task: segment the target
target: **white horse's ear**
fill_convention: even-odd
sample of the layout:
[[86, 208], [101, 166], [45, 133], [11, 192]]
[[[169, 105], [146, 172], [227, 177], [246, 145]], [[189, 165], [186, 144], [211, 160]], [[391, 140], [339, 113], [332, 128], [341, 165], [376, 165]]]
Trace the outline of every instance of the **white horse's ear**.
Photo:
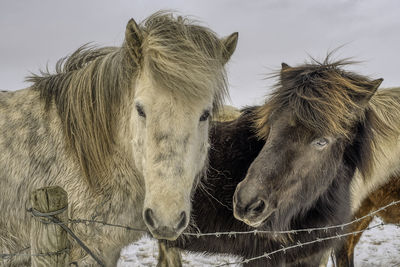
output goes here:
[[228, 61], [234, 52], [236, 48], [238, 40], [238, 32], [236, 32], [222, 39], [221, 41], [223, 45], [223, 51], [222, 55], [223, 63], [224, 64]]
[[378, 79], [371, 81], [370, 86], [370, 94], [366, 97], [367, 99], [365, 100], [369, 101], [370, 99], [376, 92], [383, 81], [385, 79], [381, 78], [379, 79]]
[[143, 40], [143, 36], [142, 32], [137, 24], [134, 19], [130, 19], [126, 27], [125, 36], [126, 43], [128, 51], [130, 55], [137, 65], [139, 65], [141, 60], [142, 54], [141, 48]]

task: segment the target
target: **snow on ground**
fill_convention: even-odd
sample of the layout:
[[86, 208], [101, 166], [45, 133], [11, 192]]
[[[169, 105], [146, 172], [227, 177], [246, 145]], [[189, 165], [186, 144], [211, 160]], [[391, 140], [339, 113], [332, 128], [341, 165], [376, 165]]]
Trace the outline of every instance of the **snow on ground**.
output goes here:
[[[400, 267], [400, 227], [398, 226], [388, 224], [383, 227], [380, 227], [364, 232], [355, 250], [355, 267], [373, 267], [377, 266], [394, 267]], [[380, 219], [376, 219], [371, 222], [370, 226], [381, 223]]]
[[[372, 229], [365, 232], [357, 246], [355, 252], [355, 267], [376, 267], [380, 266], [389, 267], [400, 267], [400, 227], [393, 225], [385, 225], [385, 226]], [[158, 250], [157, 242], [153, 239], [146, 237], [122, 250], [120, 261], [119, 259], [118, 267], [123, 267], [144, 266], [142, 267], [156, 266], [157, 262]], [[186, 252], [182, 254], [183, 262], [183, 266], [192, 267], [209, 267], [228, 262], [236, 262], [241, 259], [228, 255], [215, 255], [211, 256], [198, 253], [190, 253]], [[380, 219], [374, 219], [371, 226], [381, 223]], [[232, 266], [239, 266], [237, 265], [229, 265]]]

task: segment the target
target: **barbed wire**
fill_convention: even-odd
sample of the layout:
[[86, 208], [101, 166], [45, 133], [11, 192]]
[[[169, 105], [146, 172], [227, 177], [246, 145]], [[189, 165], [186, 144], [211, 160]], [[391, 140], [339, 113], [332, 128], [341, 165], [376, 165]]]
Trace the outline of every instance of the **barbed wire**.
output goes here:
[[27, 247], [17, 252], [8, 254], [0, 254], [0, 259], [6, 259], [11, 258], [15, 256], [23, 255], [25, 254], [20, 253], [26, 250], [30, 249], [30, 247]]
[[30, 249], [30, 247], [27, 247], [15, 253], [5, 254], [0, 254], [0, 258], [5, 260], [10, 259], [16, 256], [34, 256], [41, 257], [58, 255], [62, 254], [66, 252], [69, 252], [69, 248], [67, 248], [57, 251], [54, 252], [38, 253], [33, 254], [29, 253], [20, 253], [26, 250]]
[[265, 258], [267, 259], [271, 259], [271, 256], [280, 252], [286, 253], [286, 251], [292, 249], [309, 245], [322, 242], [325, 241], [335, 239], [339, 239], [347, 236], [354, 235], [373, 229], [384, 225], [386, 224], [382, 222], [373, 226], [368, 227], [362, 230], [341, 234], [337, 234], [332, 236], [330, 236], [323, 238], [318, 238], [315, 240], [302, 243], [300, 242], [294, 245], [281, 248], [268, 253], [265, 253], [262, 255], [251, 258], [246, 259], [241, 261], [225, 263], [217, 265], [215, 266], [217, 267], [226, 266], [236, 264], [246, 264], [252, 261]]
[[69, 222], [75, 224], [82, 224], [89, 225], [90, 223], [101, 224], [105, 226], [115, 227], [118, 228], [122, 228], [130, 231], [134, 231], [146, 233], [149, 233], [149, 231], [144, 229], [141, 229], [129, 226], [116, 224], [109, 223], [102, 221], [98, 220], [84, 219], [69, 219]]
[[[44, 221], [39, 219], [42, 223], [49, 224], [55, 224], [60, 226], [62, 225], [66, 227], [68, 223], [77, 224], [84, 224], [88, 226], [91, 223], [100, 224], [104, 226], [107, 226], [121, 228], [132, 231], [136, 231], [146, 233], [150, 233], [146, 230], [132, 227], [123, 225], [108, 223], [103, 221], [87, 219], [69, 219], [67, 224], [63, 222], [51, 220], [52, 221]], [[18, 256], [51, 256], [56, 253], [60, 253], [64, 252], [64, 250], [57, 252], [50, 252], [46, 253], [36, 254], [21, 253], [21, 252], [31, 248], [29, 247], [24, 248], [24, 249], [14, 253], [4, 254], [0, 254], [0, 259], [7, 259]], [[78, 242], [78, 244], [82, 246], [83, 242], [74, 234], [73, 235], [77, 238], [73, 238]], [[26, 211], [31, 213], [33, 217], [37, 216], [33, 214], [32, 209], [29, 209]], [[44, 213], [39, 213], [42, 214], [38, 217], [49, 217]], [[85, 244], [83, 248], [90, 250]], [[71, 231], [73, 233], [71, 229], [67, 228], [70, 230], [66, 232]], [[93, 257], [97, 258], [96, 256]]]
[[[231, 237], [235, 237], [236, 235], [255, 234], [253, 235], [262, 234], [269, 234], [273, 235], [280, 234], [294, 234], [304, 232], [310, 233], [316, 231], [327, 231], [331, 229], [335, 229], [339, 228], [343, 230], [347, 226], [351, 225], [364, 219], [368, 217], [372, 217], [381, 211], [386, 209], [389, 207], [400, 204], [400, 199], [399, 201], [395, 201], [376, 210], [366, 215], [343, 224], [312, 228], [278, 231], [259, 230], [241, 231], [240, 232], [234, 231], [222, 232], [204, 233], [193, 233], [185, 232], [181, 235], [190, 236], [200, 237], [207, 236], [214, 236], [219, 237], [225, 235], [227, 235]], [[124, 225], [110, 223], [98, 220], [84, 219], [69, 219], [70, 223], [80, 224], [84, 224], [88, 225], [91, 223], [100, 224], [106, 226], [121, 228], [131, 231], [136, 231], [146, 233], [150, 233], [146, 230]]]
[[294, 234], [304, 232], [310, 233], [316, 231], [327, 231], [331, 229], [335, 229], [339, 228], [343, 230], [344, 228], [357, 222], [361, 221], [366, 218], [374, 216], [381, 211], [385, 210], [389, 207], [400, 204], [400, 199], [399, 201], [395, 201], [372, 212], [366, 215], [343, 224], [321, 227], [301, 229], [291, 230], [278, 231], [258, 230], [257, 229], [248, 231], [242, 231], [238, 232], [234, 231], [225, 232], [203, 233], [183, 233], [183, 235], [200, 237], [205, 236], [214, 236], [218, 237], [223, 235], [227, 235], [231, 237], [237, 235], [252, 234], [256, 235], [257, 234], [269, 234], [273, 235], [280, 234]]
[[54, 216], [64, 211], [67, 207], [64, 208], [56, 211], [50, 212], [41, 212], [32, 208], [28, 210], [32, 215], [32, 216], [36, 217], [43, 223], [48, 224], [49, 222], [48, 221], [44, 222], [41, 218], [46, 218], [50, 220], [50, 222], [58, 225], [72, 237], [87, 254], [93, 258], [96, 262], [98, 264], [103, 267], [105, 265], [95, 253], [94, 253], [85, 245], [83, 241], [79, 239], [71, 229], [64, 223]]
[[[182, 233], [182, 235], [190, 236], [194, 236], [198, 238], [205, 236], [214, 236], [219, 237], [227, 234], [230, 237], [234, 237], [237, 235], [251, 234], [255, 235], [260, 234], [270, 234], [274, 235], [279, 234], [293, 234], [302, 232], [306, 232], [310, 233], [314, 231], [326, 231], [333, 229], [341, 228], [343, 230], [345, 227], [360, 221], [368, 217], [372, 217], [381, 211], [386, 209], [389, 207], [400, 204], [400, 201], [395, 201], [376, 210], [366, 215], [343, 224], [321, 227], [302, 229], [279, 231], [271, 231], [257, 230], [237, 232], [235, 231], [207, 233]], [[45, 222], [59, 225], [71, 235], [78, 243], [81, 247], [85, 249], [85, 246], [88, 250], [87, 253], [90, 254], [88, 249], [80, 239], [78, 242], [76, 235], [67, 226], [68, 223], [89, 225], [90, 223], [99, 224], [105, 226], [121, 228], [131, 231], [135, 231], [139, 232], [148, 233], [147, 230], [124, 225], [116, 224], [98, 220], [84, 219], [69, 219], [67, 224], [58, 220], [52, 215], [50, 216], [44, 213], [34, 214], [30, 208], [29, 212], [34, 216], [46, 217], [52, 221]], [[271, 255], [298, 247], [315, 243], [356, 234], [384, 225], [384, 223], [383, 223], [370, 227], [368, 227], [362, 230], [348, 233], [340, 234], [323, 238], [317, 238], [316, 240], [303, 243], [299, 243], [293, 246], [285, 247], [269, 253], [264, 253], [263, 255], [238, 262], [226, 263], [216, 266], [222, 266], [236, 264], [243, 264], [255, 260], [263, 258], [270, 258]], [[9, 259], [16, 256], [50, 256], [56, 254], [64, 253], [65, 249], [61, 251], [36, 254], [20, 253], [30, 248], [28, 247], [14, 253], [4, 254], [0, 254], [0, 259]], [[68, 228], [68, 231], [64, 228]]]
[[[374, 216], [381, 211], [385, 210], [389, 207], [400, 204], [400, 199], [399, 201], [395, 201], [376, 210], [366, 215], [343, 224], [312, 228], [278, 231], [259, 230], [241, 231], [240, 232], [234, 231], [222, 232], [204, 233], [193, 233], [185, 232], [181, 235], [190, 236], [200, 237], [207, 236], [214, 236], [219, 237], [225, 235], [227, 235], [231, 237], [235, 237], [236, 235], [255, 234], [253, 235], [262, 234], [269, 234], [273, 235], [280, 234], [294, 234], [304, 232], [310, 233], [316, 231], [327, 231], [331, 229], [335, 229], [339, 228], [343, 230], [347, 226], [351, 225], [357, 222], [361, 221], [366, 218]], [[131, 231], [136, 231], [146, 233], [150, 233], [146, 230], [124, 225], [110, 223], [98, 220], [84, 219], [69, 219], [70, 223], [80, 224], [85, 224], [87, 225], [91, 223], [100, 224], [106, 226], [121, 228]]]

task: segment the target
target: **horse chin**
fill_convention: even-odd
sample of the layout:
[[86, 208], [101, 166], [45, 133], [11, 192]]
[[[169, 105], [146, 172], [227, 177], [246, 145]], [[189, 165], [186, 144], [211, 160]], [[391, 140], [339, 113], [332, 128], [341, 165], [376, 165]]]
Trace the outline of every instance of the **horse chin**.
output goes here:
[[242, 219], [242, 221], [246, 223], [248, 225], [254, 228], [263, 229], [267, 229], [265, 228], [272, 229], [273, 222], [275, 217], [275, 212], [276, 211], [272, 210], [261, 218], [256, 221], [252, 220], [251, 222], [250, 220], [246, 218]]
[[285, 224], [279, 217], [279, 212], [277, 211], [275, 211], [261, 222], [258, 226], [252, 226], [258, 229], [256, 230], [269, 231], [274, 231], [276, 232], [289, 230], [290, 226], [289, 224]]
[[174, 241], [179, 237], [181, 233], [178, 233], [174, 231], [171, 231], [165, 230], [161, 232], [156, 229], [157, 230], [150, 231], [151, 234], [153, 238], [160, 240]]
[[252, 222], [254, 223], [249, 222], [246, 220], [245, 219], [245, 223], [254, 228], [258, 228], [262, 225], [264, 224], [264, 220], [257, 222]]

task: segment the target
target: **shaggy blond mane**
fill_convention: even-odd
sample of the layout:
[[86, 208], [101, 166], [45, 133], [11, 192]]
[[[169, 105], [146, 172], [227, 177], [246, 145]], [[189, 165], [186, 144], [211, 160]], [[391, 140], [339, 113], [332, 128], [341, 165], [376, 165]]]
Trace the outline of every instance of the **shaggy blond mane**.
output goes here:
[[194, 21], [180, 16], [176, 19], [171, 14], [163, 12], [158, 12], [146, 19], [140, 26], [144, 33], [144, 42], [142, 48], [144, 57], [142, 62], [146, 67], [152, 79], [157, 87], [177, 91], [187, 98], [190, 101], [195, 98], [200, 98], [208, 96], [213, 93], [216, 97], [216, 106], [221, 105], [224, 97], [227, 93], [226, 75], [223, 65], [226, 61], [224, 58], [225, 48], [214, 32], [209, 29], [199, 25]]
[[380, 136], [391, 139], [399, 137], [400, 131], [400, 87], [395, 88], [391, 88], [380, 90], [373, 96], [369, 102], [368, 109], [377, 117], [371, 125], [376, 133]]
[[[226, 61], [224, 57], [225, 49], [222, 43], [210, 29], [197, 25], [188, 19], [180, 17], [176, 18], [171, 14], [166, 12], [157, 12], [138, 25], [142, 33], [143, 42], [137, 47], [127, 41], [120, 47], [112, 47], [98, 48], [83, 46], [77, 50], [70, 56], [59, 61], [56, 66], [56, 71], [53, 75], [47, 71], [27, 78], [28, 81], [33, 83], [32, 88], [40, 92], [40, 96], [45, 102], [47, 108], [55, 106], [61, 119], [67, 142], [76, 155], [89, 184], [96, 185], [106, 180], [109, 174], [112, 157], [116, 151], [117, 138], [116, 133], [117, 127], [120, 123], [121, 114], [126, 114], [134, 94], [133, 81], [140, 75], [149, 75], [155, 86], [161, 90], [170, 90], [178, 97], [184, 97], [187, 101], [212, 95], [214, 96], [214, 107], [217, 108], [227, 94], [226, 75], [223, 65]], [[127, 38], [131, 37], [127, 28]]]

